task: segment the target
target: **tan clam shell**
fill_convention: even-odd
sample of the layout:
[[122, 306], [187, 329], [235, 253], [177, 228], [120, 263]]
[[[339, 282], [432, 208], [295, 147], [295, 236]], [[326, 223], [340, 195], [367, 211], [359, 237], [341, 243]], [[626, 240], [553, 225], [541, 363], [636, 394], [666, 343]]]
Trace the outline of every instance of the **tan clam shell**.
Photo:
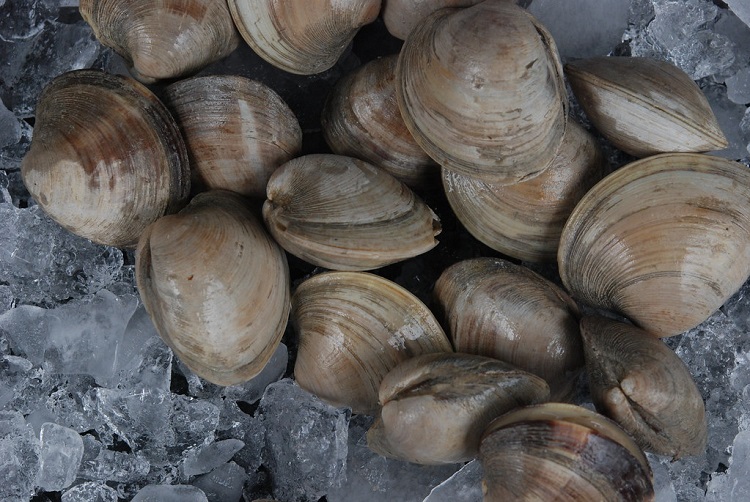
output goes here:
[[455, 351], [492, 357], [544, 378], [550, 386], [553, 399], [567, 399], [573, 391], [584, 362], [579, 330], [578, 310], [575, 304], [563, 290], [530, 270], [498, 258], [478, 258], [458, 262], [444, 271], [435, 284], [434, 296], [444, 314]]
[[148, 228], [140, 239], [137, 251], [136, 278], [141, 298], [160, 335], [186, 365], [199, 376], [219, 385], [233, 385], [247, 381], [259, 373], [277, 348], [286, 327], [290, 305], [290, 279], [285, 254], [267, 234], [242, 197], [229, 191], [211, 191], [198, 194], [184, 210], [177, 214], [162, 218]]
[[658, 155], [628, 164], [601, 181], [584, 196], [574, 210], [563, 230], [558, 257], [560, 276], [573, 297], [587, 304], [615, 311], [627, 317], [641, 328], [662, 337], [678, 334], [703, 322], [747, 281], [750, 271], [750, 171], [739, 163], [711, 156], [686, 153]]
[[300, 284], [292, 298], [292, 322], [299, 337], [299, 346], [294, 371], [296, 381], [303, 388], [336, 406], [348, 406], [356, 413], [373, 414], [378, 408], [378, 389], [384, 376], [400, 362], [421, 354], [435, 352], [453, 352], [450, 342], [432, 313], [421, 301], [401, 286], [373, 274], [358, 272], [328, 272], [313, 277]]
[[91, 70], [78, 70], [57, 76], [42, 92], [36, 111], [36, 120], [31, 148], [23, 161], [21, 171], [26, 188], [48, 215], [71, 232], [102, 244], [113, 246], [134, 246], [144, 229], [161, 216], [178, 210], [186, 203], [190, 188], [188, 158], [184, 143], [174, 120], [162, 103], [145, 87], [132, 79]]
[[340, 80], [329, 95], [321, 117], [324, 138], [334, 153], [359, 158], [380, 167], [401, 181], [413, 188], [427, 185], [432, 178], [437, 179], [438, 166], [413, 139], [401, 116], [395, 93], [395, 71], [398, 55], [391, 55], [369, 62]]
[[328, 154], [312, 154], [289, 161], [274, 172], [267, 186], [267, 199], [263, 207], [263, 216], [272, 235], [287, 251], [315, 265], [338, 270], [366, 270], [380, 267], [424, 253], [438, 244], [434, 237], [440, 232], [439, 220], [432, 210], [405, 185], [377, 167], [358, 159]]
[[415, 26], [431, 13], [442, 8], [453, 7], [467, 7], [479, 3], [485, 0], [432, 0], [428, 1], [422, 0], [383, 0], [384, 4], [381, 13], [386, 27], [390, 34], [402, 40], [406, 39]]
[[493, 421], [483, 435], [480, 446], [480, 455], [484, 476], [483, 482], [484, 500], [488, 502], [503, 502], [511, 500], [558, 501], [578, 500], [593, 501], [653, 501], [655, 497], [651, 470], [644, 454], [628, 435], [607, 418], [582, 407], [559, 403], [547, 403], [519, 409], [506, 414]]
[[547, 30], [526, 11], [509, 1], [486, 1], [464, 9], [442, 9], [429, 16], [411, 34], [402, 48], [397, 68], [397, 97], [404, 121], [419, 145], [434, 159], [445, 168], [492, 183], [510, 184], [537, 176], [549, 165], [562, 141], [567, 121], [567, 98], [561, 65], [555, 44]]
[[145, 83], [161, 79], [180, 77], [196, 72], [207, 65], [228, 55], [238, 46], [240, 40], [225, 1], [204, 0], [80, 0], [80, 13], [93, 30], [98, 40], [115, 51], [132, 64], [134, 76]]
[[246, 42], [258, 55], [273, 65], [288, 72], [307, 75], [320, 73], [334, 66], [360, 28], [376, 19], [380, 10], [381, 0], [301, 0], [280, 2], [276, 0], [227, 0], [236, 26]]
[[570, 62], [564, 67], [572, 88], [585, 112], [597, 129], [618, 148], [636, 157], [642, 157], [668, 152], [702, 152], [725, 148], [728, 144], [707, 100], [695, 82], [680, 69], [668, 62], [637, 57], [599, 57]]
[[387, 374], [380, 385], [379, 400], [382, 406], [380, 416], [367, 433], [368, 447], [382, 455], [422, 464], [455, 463], [470, 460], [477, 455], [481, 435], [492, 419], [518, 407], [545, 402], [549, 397], [549, 388], [543, 379], [495, 359], [475, 355], [452, 353], [437, 353], [418, 356], [401, 363]]
[[677, 355], [658, 338], [634, 326], [601, 317], [587, 317], [581, 320], [581, 334], [583, 338], [590, 389], [597, 409], [617, 422], [630, 434], [643, 449], [662, 455], [669, 455], [676, 459], [685, 455], [698, 455], [705, 450], [707, 438], [707, 424], [703, 399], [693, 380], [687, 367]]
[[238, 76], [218, 75], [192, 78], [173, 83], [165, 89], [165, 102], [175, 115], [186, 142], [190, 159], [193, 189], [228, 189], [246, 196], [264, 197], [268, 180], [275, 169], [285, 162], [297, 156], [302, 147], [302, 130], [293, 112], [280, 96], [263, 83]]
[[535, 262], [555, 262], [562, 228], [576, 204], [591, 187], [603, 177], [604, 158], [593, 136], [575, 122], [570, 121], [561, 147], [549, 167], [541, 174], [529, 180], [510, 185], [495, 185], [445, 169], [442, 170], [443, 185], [448, 200], [454, 212], [465, 228], [477, 239], [493, 249], [507, 255], [521, 260]]

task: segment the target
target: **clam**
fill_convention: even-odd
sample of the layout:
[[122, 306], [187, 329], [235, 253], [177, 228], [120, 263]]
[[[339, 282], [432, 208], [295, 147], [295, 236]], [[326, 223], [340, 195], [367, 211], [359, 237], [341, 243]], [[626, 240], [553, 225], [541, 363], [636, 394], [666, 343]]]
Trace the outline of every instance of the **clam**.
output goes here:
[[421, 355], [402, 362], [387, 374], [380, 385], [379, 398], [382, 408], [380, 416], [367, 433], [368, 447], [382, 455], [421, 464], [455, 463], [470, 460], [477, 455], [481, 435], [491, 420], [504, 413], [519, 407], [544, 402], [549, 398], [549, 388], [543, 379], [495, 359], [474, 355], [454, 353], [434, 353]]
[[463, 175], [447, 169], [442, 170], [443, 185], [449, 202], [455, 214], [467, 230], [476, 238], [491, 248], [511, 257], [532, 262], [555, 262], [562, 228], [577, 202], [603, 175], [604, 159], [594, 137], [572, 120], [568, 125], [562, 145], [549, 167], [541, 174], [529, 180], [510, 185], [497, 185]]
[[181, 361], [202, 378], [219, 385], [233, 385], [247, 381], [259, 373], [277, 348], [286, 327], [290, 305], [289, 271], [284, 253], [268, 235], [243, 198], [229, 191], [209, 191], [197, 195], [179, 214], [163, 217], [147, 228], [138, 243], [136, 269], [137, 286], [145, 306], [163, 340], [172, 348]]
[[690, 329], [706, 319], [740, 288], [750, 273], [750, 171], [740, 163], [706, 155], [685, 153], [674, 153], [650, 157], [624, 166], [595, 185], [579, 202], [563, 229], [558, 256], [560, 276], [573, 297], [587, 304], [614, 311], [628, 318], [640, 327], [658, 336], [671, 336]]
[[380, 10], [381, 0], [311, 0], [282, 2], [275, 0], [227, 0], [235, 24], [245, 41], [258, 55], [273, 65], [288, 72], [306, 75], [320, 73], [334, 66], [360, 28], [376, 19]]
[[131, 64], [133, 76], [146, 83], [161, 79], [181, 77], [196, 72], [207, 65], [228, 55], [238, 46], [240, 39], [235, 28], [225, 0], [81, 0], [79, 9], [83, 18], [92, 28], [97, 39], [103, 44], [111, 48]]
[[340, 80], [329, 95], [321, 117], [324, 137], [334, 153], [359, 158], [378, 166], [411, 187], [425, 186], [439, 171], [439, 167], [414, 140], [403, 121], [395, 95], [395, 71], [398, 55], [391, 55], [369, 62]]
[[221, 75], [200, 77], [178, 81], [165, 89], [166, 104], [173, 111], [185, 139], [190, 159], [193, 189], [228, 189], [247, 196], [264, 197], [268, 180], [275, 169], [298, 155], [302, 144], [302, 131], [294, 114], [280, 96], [263, 83], [238, 76]]
[[440, 232], [439, 220], [430, 208], [405, 185], [382, 170], [366, 162], [343, 156], [327, 154], [313, 154], [291, 160], [275, 171], [267, 185], [267, 199], [263, 207], [263, 216], [272, 235], [287, 251], [315, 265], [338, 270], [366, 270], [380, 267], [424, 253], [438, 244], [434, 237]]
[[478, 258], [459, 262], [445, 270], [435, 284], [434, 296], [445, 317], [455, 351], [482, 355], [501, 360], [545, 379], [550, 387], [553, 399], [567, 399], [572, 393], [584, 362], [579, 330], [578, 310], [575, 304], [563, 290], [530, 270], [498, 258]]
[[417, 298], [399, 285], [375, 275], [361, 272], [329, 272], [314, 276], [300, 284], [293, 296], [291, 320], [300, 340], [294, 370], [295, 379], [300, 386], [335, 406], [348, 406], [356, 413], [374, 414], [378, 409], [378, 389], [384, 376], [400, 362], [424, 353], [441, 352], [453, 352], [450, 342], [430, 310]]
[[462, 9], [442, 9], [428, 16], [411, 34], [401, 50], [396, 72], [397, 97], [404, 121], [419, 145], [444, 168], [492, 183], [510, 184], [530, 179], [539, 174], [551, 163], [562, 141], [567, 121], [567, 96], [557, 49], [547, 30], [526, 11], [509, 1], [487, 1]]
[[601, 317], [587, 317], [581, 320], [581, 332], [584, 342], [587, 369], [592, 396], [598, 410], [614, 420], [633, 437], [642, 449], [663, 455], [669, 455], [676, 459], [685, 455], [697, 455], [705, 450], [707, 438], [707, 426], [704, 403], [687, 367], [675, 353], [657, 337], [631, 325]]
[[429, 1], [419, 0], [383, 0], [382, 16], [386, 27], [390, 34], [402, 40], [406, 39], [416, 25], [417, 25], [426, 17], [433, 12], [442, 8], [455, 7], [467, 7], [479, 3], [485, 0], [433, 0]]
[[707, 100], [695, 82], [681, 70], [670, 63], [646, 58], [624, 57], [597, 57], [567, 63], [565, 70], [575, 95], [589, 118], [598, 130], [618, 148], [636, 157], [641, 157], [668, 152], [701, 152], [725, 148], [728, 144]]
[[499, 417], [489, 425], [481, 440], [479, 453], [484, 475], [483, 484], [484, 500], [490, 502], [516, 500], [533, 501], [653, 501], [655, 497], [651, 471], [646, 457], [629, 436], [607, 418], [581, 407], [558, 403], [548, 403], [519, 409]]
[[165, 107], [148, 89], [132, 79], [91, 70], [78, 70], [58, 76], [44, 89], [37, 105], [34, 135], [30, 150], [23, 161], [21, 173], [26, 187], [45, 212], [61, 225], [74, 233], [99, 243], [114, 246], [134, 246], [145, 228], [165, 214], [177, 211], [186, 203], [190, 188], [188, 160], [186, 149], [176, 123]]

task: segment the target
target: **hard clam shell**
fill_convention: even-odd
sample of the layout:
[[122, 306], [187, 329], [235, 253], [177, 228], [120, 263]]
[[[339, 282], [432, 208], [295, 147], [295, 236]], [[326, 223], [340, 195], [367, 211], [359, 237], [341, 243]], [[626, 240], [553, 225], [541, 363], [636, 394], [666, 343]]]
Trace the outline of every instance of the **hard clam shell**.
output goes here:
[[534, 262], [555, 262], [562, 228], [576, 204], [591, 187], [603, 177], [604, 158], [593, 136], [575, 122], [570, 121], [562, 144], [551, 164], [543, 173], [529, 180], [509, 185], [492, 184], [446, 169], [442, 170], [443, 186], [448, 200], [454, 212], [465, 228], [477, 239], [493, 249], [513, 258]]
[[240, 40], [225, 1], [209, 0], [80, 0], [80, 13], [93, 30], [98, 40], [115, 51], [132, 64], [134, 76], [145, 83], [161, 79], [180, 77], [196, 72], [207, 65], [228, 55], [238, 46]]
[[707, 424], [703, 399], [686, 366], [674, 352], [658, 338], [634, 326], [601, 317], [587, 317], [581, 320], [581, 332], [584, 342], [587, 369], [592, 396], [598, 410], [619, 423], [638, 443], [645, 450], [678, 458], [685, 455], [697, 455], [705, 450], [707, 438]]
[[272, 236], [289, 252], [315, 265], [337, 270], [365, 270], [377, 268], [427, 252], [438, 244], [434, 237], [440, 232], [439, 220], [432, 210], [406, 186], [384, 171], [366, 162], [353, 158], [328, 154], [313, 154], [294, 159], [286, 163], [274, 172], [267, 186], [267, 199], [263, 207], [263, 215]]
[[569, 62], [564, 68], [576, 97], [595, 127], [618, 148], [636, 157], [642, 157], [668, 152], [703, 152], [725, 148], [728, 143], [707, 100], [695, 82], [680, 69], [668, 62], [637, 57], [599, 57]]
[[299, 346], [294, 371], [296, 381], [304, 389], [337, 406], [348, 406], [356, 413], [374, 414], [378, 409], [378, 391], [382, 378], [400, 362], [424, 353], [453, 351], [450, 342], [432, 313], [421, 301], [401, 286], [373, 274], [358, 272], [329, 272], [314, 276], [300, 284], [292, 298], [292, 322], [299, 337]]
[[416, 25], [417, 25], [426, 17], [433, 12], [442, 8], [453, 7], [467, 7], [479, 3], [485, 0], [432, 0], [428, 1], [420, 0], [384, 0], [384, 4], [381, 13], [386, 27], [390, 34], [402, 40], [406, 39]]
[[624, 166], [601, 181], [584, 196], [574, 210], [563, 230], [558, 256], [560, 276], [573, 297], [587, 304], [615, 311], [627, 317], [640, 327], [659, 336], [671, 336], [690, 329], [706, 319], [740, 288], [750, 274], [750, 171], [739, 163], [707, 155], [676, 153], [650, 157]]
[[236, 26], [246, 42], [258, 55], [273, 65], [291, 73], [308, 75], [320, 73], [333, 67], [344, 52], [360, 27], [375, 20], [380, 12], [381, 0], [301, 0], [280, 2], [276, 0], [229, 0], [228, 4]]
[[190, 159], [193, 189], [227, 189], [247, 196], [264, 197], [268, 180], [275, 169], [298, 155], [302, 145], [302, 130], [293, 112], [280, 96], [263, 83], [238, 76], [219, 75], [190, 78], [172, 84], [165, 89], [166, 104], [174, 113], [186, 142]]
[[487, 1], [462, 9], [442, 9], [427, 17], [410, 35], [401, 50], [397, 67], [397, 97], [404, 121], [417, 142], [442, 167], [492, 183], [509, 184], [532, 178], [540, 173], [549, 165], [561, 144], [567, 121], [567, 96], [557, 49], [549, 33], [527, 12], [509, 1]]
[[212, 191], [198, 194], [182, 212], [159, 219], [142, 234], [137, 250], [136, 279], [141, 297], [160, 335], [182, 361], [199, 376], [219, 385], [233, 385], [247, 381], [259, 373], [276, 350], [286, 327], [290, 305], [290, 279], [285, 254], [267, 234], [242, 197], [229, 191]]
[[175, 121], [160, 101], [145, 87], [132, 79], [91, 70], [78, 70], [58, 76], [44, 89], [37, 107], [34, 135], [30, 151], [23, 160], [21, 173], [27, 189], [48, 215], [71, 232], [102, 244], [113, 246], [134, 246], [144, 229], [163, 215], [177, 211], [186, 203], [190, 188], [188, 157], [184, 143]]

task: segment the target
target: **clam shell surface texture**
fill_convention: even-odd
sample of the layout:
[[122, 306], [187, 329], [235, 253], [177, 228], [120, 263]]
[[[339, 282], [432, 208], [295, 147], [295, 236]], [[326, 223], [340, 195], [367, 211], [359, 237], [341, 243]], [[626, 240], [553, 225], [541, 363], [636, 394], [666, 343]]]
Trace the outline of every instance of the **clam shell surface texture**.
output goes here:
[[71, 232], [101, 244], [120, 247], [134, 247], [144, 229], [163, 215], [177, 211], [186, 204], [190, 189], [190, 180], [187, 150], [176, 123], [168, 111], [152, 92], [133, 79], [91, 70], [78, 70], [56, 77], [43, 91], [36, 110], [36, 120], [31, 148], [22, 163], [21, 173], [27, 189], [48, 215]]
[[429, 16], [413, 30], [401, 50], [397, 68], [397, 97], [404, 121], [417, 142], [436, 161], [445, 168], [492, 183], [510, 184], [537, 176], [550, 164], [562, 142], [567, 122], [567, 99], [562, 68], [555, 44], [547, 30], [526, 11], [509, 1], [487, 1], [464, 9], [442, 9]]
[[684, 153], [657, 155], [631, 163], [610, 174], [587, 193], [575, 208], [563, 231], [558, 256], [560, 275], [565, 286], [576, 300], [624, 315], [640, 327], [658, 336], [675, 335], [694, 327], [706, 319], [740, 288], [750, 274], [750, 172], [743, 164], [707, 155]]
[[249, 380], [261, 371], [279, 344], [287, 323], [290, 306], [290, 278], [285, 254], [266, 232], [262, 224], [253, 214], [247, 201], [240, 196], [228, 191], [209, 191], [197, 195], [181, 213], [162, 218], [148, 228], [140, 239], [137, 251], [136, 276], [138, 289], [145, 306], [160, 335], [186, 365], [202, 378], [219, 385], [235, 385]]

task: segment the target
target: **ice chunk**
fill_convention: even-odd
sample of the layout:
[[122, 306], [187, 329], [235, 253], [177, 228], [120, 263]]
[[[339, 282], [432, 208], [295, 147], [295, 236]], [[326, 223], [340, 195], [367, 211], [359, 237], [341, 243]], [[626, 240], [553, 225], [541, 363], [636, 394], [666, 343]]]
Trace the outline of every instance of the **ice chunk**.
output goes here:
[[[743, 118], [740, 123], [740, 129], [742, 136], [742, 141], [747, 145], [746, 149], [749, 155], [750, 153], [750, 106], [745, 111]], [[748, 76], [750, 79], [750, 71]]]
[[226, 463], [239, 451], [245, 446], [245, 442], [235, 439], [225, 439], [227, 440], [218, 441], [201, 447], [188, 450], [185, 455], [184, 460], [181, 466], [184, 476], [189, 477], [210, 472], [212, 470]]
[[90, 299], [72, 302], [52, 310], [45, 310], [29, 306], [23, 306], [12, 310], [0, 316], [0, 327], [6, 330], [15, 347], [25, 354], [35, 364], [43, 363], [45, 370], [52, 373], [67, 374], [86, 374], [94, 376], [98, 381], [104, 381], [113, 374], [116, 353], [127, 323], [137, 304], [136, 298], [131, 296], [119, 297], [103, 289]]
[[240, 466], [233, 462], [231, 462], [218, 467], [209, 473], [201, 476], [193, 482], [193, 485], [201, 489], [205, 494], [209, 502], [216, 502], [237, 501], [241, 498], [244, 484], [247, 478], [245, 471]]
[[452, 476], [442, 483], [434, 488], [424, 500], [424, 502], [481, 502], [483, 499], [482, 486], [482, 479], [483, 473], [481, 463], [477, 460], [473, 460], [465, 465]]
[[43, 27], [44, 21], [43, 10], [37, 6], [38, 1], [31, 0], [19, 1], [9, 0], [3, 0], [0, 4], [0, 40], [9, 41], [24, 39], [28, 38], [38, 33]]
[[747, 2], [747, 0], [726, 0], [726, 2], [729, 7], [746, 25], [750, 26], [750, 3]]
[[395, 500], [407, 502], [420, 502], [429, 495], [431, 490], [454, 474], [460, 465], [425, 466], [386, 458], [371, 451], [366, 445], [366, 432], [374, 419], [362, 415], [358, 415], [352, 418], [349, 434], [349, 443], [346, 467], [346, 478], [340, 487], [335, 487], [329, 491], [328, 498], [329, 502], [368, 502], [372, 500]]
[[25, 421], [22, 414], [16, 411], [6, 412], [0, 411], [0, 481], [0, 500], [7, 502], [27, 502], [33, 493], [33, 488], [39, 468], [39, 457], [40, 447], [39, 442], [32, 429]]
[[674, 487], [670, 476], [668, 467], [662, 462], [658, 456], [646, 453], [653, 473], [653, 482], [656, 502], [677, 502], [677, 500]]
[[172, 399], [171, 422], [175, 442], [169, 444], [175, 458], [180, 458], [185, 450], [207, 444], [212, 443], [219, 421], [219, 408], [208, 401], [194, 399], [188, 396], [173, 395]]
[[150, 463], [141, 456], [119, 451], [107, 450], [102, 443], [89, 435], [83, 436], [84, 452], [78, 474], [81, 479], [103, 482], [134, 483], [144, 480], [150, 471]]
[[726, 87], [722, 85], [714, 84], [710, 84], [702, 89], [716, 117], [716, 118], [730, 145], [725, 149], [714, 152], [710, 152], [719, 156], [735, 160], [740, 159], [748, 155], [746, 143], [740, 131], [739, 125], [745, 114], [746, 107], [732, 102], [728, 99]]
[[612, 51], [620, 42], [623, 34], [628, 25], [629, 3], [618, 0], [567, 0], [563, 2], [556, 0], [534, 0], [528, 9], [551, 33], [563, 59], [574, 57], [581, 58], [606, 55]]
[[[9, 111], [0, 100], [0, 149], [4, 149], [9, 146], [14, 145], [20, 141], [22, 134], [21, 123], [10, 110]], [[0, 167], [7, 167], [1, 164]]]
[[132, 500], [132, 502], [209, 502], [203, 491], [196, 487], [189, 485], [148, 485], [141, 489]]
[[51, 423], [47, 423], [42, 426], [40, 435], [41, 449], [39, 458], [40, 468], [37, 478], [36, 485], [47, 491], [59, 491], [70, 486], [76, 478], [76, 474], [83, 456], [83, 442], [80, 435], [74, 430]]
[[121, 350], [118, 350], [115, 362], [115, 373], [108, 383], [108, 387], [126, 389], [143, 389], [158, 390], [166, 392], [170, 391], [173, 356], [171, 349], [159, 338], [145, 310], [142, 306], [136, 312], [128, 324], [123, 337]]
[[726, 79], [725, 83], [726, 83], [728, 94], [728, 98], [735, 103], [742, 104], [746, 104], [750, 103], [750, 66], [748, 66]]
[[26, 359], [17, 356], [7, 355], [0, 356], [0, 410], [9, 403], [23, 395], [24, 390], [31, 384], [30, 380], [34, 375], [32, 371], [33, 366], [31, 362]]
[[217, 439], [234, 439], [245, 442], [245, 447], [235, 454], [233, 459], [249, 473], [254, 473], [260, 466], [262, 462], [262, 452], [265, 439], [265, 429], [262, 418], [249, 415], [243, 412], [235, 402], [227, 400], [221, 410], [220, 421], [217, 433]]
[[264, 457], [264, 463], [271, 473], [274, 497], [287, 502], [317, 500], [333, 487], [339, 486], [345, 477], [347, 449], [347, 432], [351, 410], [332, 407], [299, 387], [288, 378], [268, 386], [260, 403], [259, 411], [266, 429]]
[[118, 502], [118, 495], [117, 491], [107, 485], [95, 482], [85, 482], [69, 489], [62, 493], [61, 502]]

